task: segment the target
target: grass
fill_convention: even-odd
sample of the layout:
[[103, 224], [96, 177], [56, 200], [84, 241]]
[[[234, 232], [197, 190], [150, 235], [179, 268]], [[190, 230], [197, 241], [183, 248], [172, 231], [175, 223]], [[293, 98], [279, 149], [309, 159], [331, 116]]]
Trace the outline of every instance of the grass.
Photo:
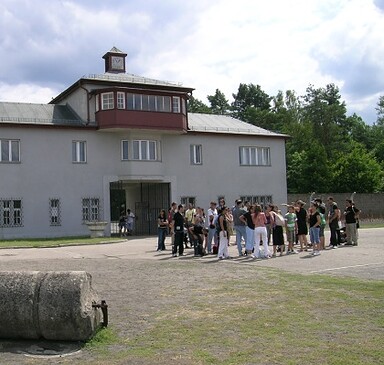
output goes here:
[[53, 247], [58, 247], [72, 245], [87, 245], [98, 244], [102, 243], [115, 242], [119, 240], [119, 238], [113, 237], [107, 237], [93, 238], [81, 236], [82, 237], [73, 237], [51, 238], [40, 238], [26, 239], [4, 240], [0, 240], [0, 248], [30, 248]]
[[383, 295], [384, 283], [379, 281], [367, 281], [318, 275], [310, 276], [287, 274], [277, 270], [260, 268], [242, 268], [254, 273], [251, 280], [244, 280], [243, 276], [236, 279], [205, 277], [200, 285], [177, 290], [170, 284], [164, 286], [163, 297], [185, 297], [185, 301], [177, 301], [172, 305], [152, 313], [148, 319], [149, 324], [137, 337], [125, 338], [112, 330], [112, 335], [98, 341], [96, 346], [91, 347], [92, 362], [83, 361], [79, 364], [179, 364], [193, 365], [202, 364], [238, 365], [243, 364], [278, 364], [282, 365], [305, 364], [319, 365], [328, 364], [382, 364], [384, 357], [382, 342], [384, 337]]

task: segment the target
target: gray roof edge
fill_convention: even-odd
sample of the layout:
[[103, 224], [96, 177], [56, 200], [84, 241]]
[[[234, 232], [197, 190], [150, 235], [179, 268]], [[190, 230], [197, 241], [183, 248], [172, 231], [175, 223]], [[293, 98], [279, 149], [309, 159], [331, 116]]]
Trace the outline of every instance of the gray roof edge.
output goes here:
[[[248, 134], [269, 137], [286, 138], [290, 138], [290, 136], [285, 134], [275, 132], [268, 130], [240, 120], [228, 115], [205, 114], [201, 113], [188, 113], [189, 126], [189, 131], [193, 132], [216, 133], [241, 134], [241, 135]], [[195, 118], [201, 121], [203, 120], [207, 123], [203, 126], [198, 124], [194, 125], [193, 122], [194, 117]], [[228, 122], [231, 123], [233, 122], [233, 126], [228, 126]], [[227, 124], [226, 126], [222, 126], [223, 124]], [[222, 122], [219, 122], [221, 118]]]

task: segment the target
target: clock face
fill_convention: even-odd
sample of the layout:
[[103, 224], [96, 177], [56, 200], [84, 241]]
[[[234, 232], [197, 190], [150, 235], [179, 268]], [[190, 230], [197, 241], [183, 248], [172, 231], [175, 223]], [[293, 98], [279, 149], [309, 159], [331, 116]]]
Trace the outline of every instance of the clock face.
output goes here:
[[122, 70], [124, 69], [123, 58], [121, 57], [116, 56], [112, 56], [111, 59], [111, 68], [114, 69], [118, 70]]

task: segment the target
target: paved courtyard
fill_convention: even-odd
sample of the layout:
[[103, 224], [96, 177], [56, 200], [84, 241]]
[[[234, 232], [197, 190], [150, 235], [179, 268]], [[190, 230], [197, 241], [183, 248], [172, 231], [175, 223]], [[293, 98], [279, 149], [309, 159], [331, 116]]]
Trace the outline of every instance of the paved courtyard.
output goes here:
[[[222, 264], [247, 265], [270, 267], [287, 271], [305, 274], [325, 274], [349, 276], [368, 279], [384, 280], [384, 228], [377, 228], [373, 229], [360, 229], [359, 245], [355, 247], [341, 247], [337, 249], [326, 249], [320, 256], [312, 257], [309, 252], [302, 252], [298, 254], [279, 257], [266, 260], [253, 260], [247, 257], [238, 257], [236, 246], [230, 245], [230, 253], [232, 259], [223, 261]], [[193, 249], [186, 249], [183, 257], [171, 258], [170, 236], [166, 240], [167, 251], [156, 252], [157, 242], [157, 237], [129, 237], [128, 239], [113, 243], [90, 246], [71, 246], [56, 248], [0, 249], [0, 270], [17, 270], [21, 266], [25, 269], [28, 265], [28, 261], [96, 259], [117, 260], [193, 260], [198, 264], [218, 259], [211, 254], [202, 258], [193, 258]], [[55, 270], [54, 261], [52, 261], [52, 270]]]

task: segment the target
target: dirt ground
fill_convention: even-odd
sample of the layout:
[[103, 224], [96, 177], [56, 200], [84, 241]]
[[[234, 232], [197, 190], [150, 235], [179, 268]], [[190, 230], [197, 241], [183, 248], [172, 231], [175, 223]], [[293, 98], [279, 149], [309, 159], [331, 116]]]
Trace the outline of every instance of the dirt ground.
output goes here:
[[[156, 252], [156, 237], [138, 238], [131, 238], [127, 241], [111, 244], [92, 246], [78, 246], [44, 249], [0, 249], [0, 270], [27, 270], [50, 271], [83, 270], [89, 272], [93, 279], [93, 286], [99, 294], [100, 299], [105, 299], [109, 307], [109, 322], [122, 338], [132, 338], [149, 326], [151, 313], [176, 302], [183, 303], [188, 299], [188, 289], [201, 285], [209, 287], [214, 285], [212, 278], [225, 274], [229, 277], [244, 278], [243, 280], [256, 279], [259, 274], [257, 267], [268, 267], [306, 275], [319, 274], [352, 276], [376, 280], [384, 280], [384, 245], [383, 238], [384, 229], [361, 230], [359, 247], [348, 247], [324, 251], [319, 257], [313, 258], [307, 253], [254, 261], [249, 258], [237, 257], [235, 246], [230, 247], [231, 260], [219, 262], [213, 255], [194, 259], [192, 249], [186, 250], [186, 256], [172, 258], [169, 250], [160, 253]], [[0, 344], [0, 364], [47, 364], [72, 363], [80, 359], [92, 360], [92, 352], [80, 348], [79, 344], [13, 341], [3, 340]], [[175, 291], [176, 296], [163, 295], [164, 287]]]

